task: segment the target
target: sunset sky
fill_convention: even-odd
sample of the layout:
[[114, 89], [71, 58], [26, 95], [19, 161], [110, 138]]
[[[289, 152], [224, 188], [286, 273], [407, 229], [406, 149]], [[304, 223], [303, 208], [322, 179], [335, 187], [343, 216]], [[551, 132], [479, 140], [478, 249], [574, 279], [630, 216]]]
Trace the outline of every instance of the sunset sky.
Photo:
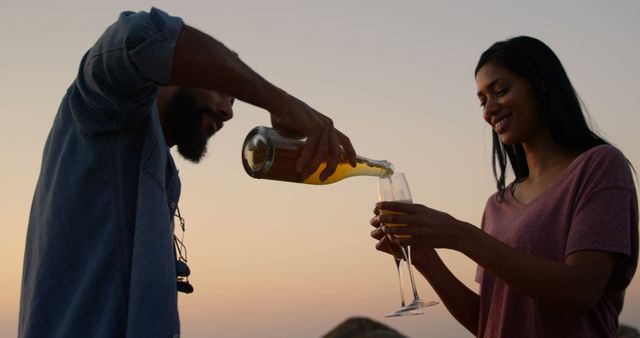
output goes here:
[[[547, 43], [560, 57], [589, 113], [594, 129], [624, 152], [633, 165], [640, 171], [640, 111], [638, 107], [640, 71], [640, 2], [635, 0], [605, 1], [367, 1], [329, 0], [321, 1], [245, 0], [223, 1], [23, 1], [0, 1], [0, 94], [0, 138], [5, 150], [0, 171], [1, 188], [0, 201], [3, 230], [0, 241], [3, 269], [0, 281], [0, 337], [16, 336], [23, 252], [30, 204], [39, 171], [43, 145], [62, 96], [74, 78], [82, 55], [122, 10], [147, 11], [154, 5], [222, 41], [265, 78], [332, 118], [339, 129], [349, 136], [361, 156], [392, 161], [398, 171], [405, 172], [415, 200], [479, 226], [485, 201], [495, 188], [490, 162], [491, 130], [482, 120], [473, 73], [479, 54], [496, 41], [519, 35], [531, 35]], [[376, 198], [376, 178], [357, 177], [324, 187], [256, 180], [244, 173], [240, 158], [242, 140], [253, 126], [269, 124], [269, 113], [238, 101], [234, 119], [210, 141], [209, 154], [200, 166], [188, 163], [176, 156], [183, 186], [180, 207], [188, 227], [185, 236], [195, 293], [178, 298], [184, 337], [319, 337], [350, 316], [368, 316], [413, 337], [471, 337], [440, 305], [425, 310], [425, 315], [387, 320], [382, 316], [400, 305], [393, 258], [375, 250], [369, 223]], [[461, 254], [440, 250], [447, 264], [464, 283], [476, 290], [474, 263]], [[635, 278], [628, 290], [621, 322], [640, 327], [640, 278]], [[427, 300], [436, 299], [433, 290], [420, 277], [419, 292]]]

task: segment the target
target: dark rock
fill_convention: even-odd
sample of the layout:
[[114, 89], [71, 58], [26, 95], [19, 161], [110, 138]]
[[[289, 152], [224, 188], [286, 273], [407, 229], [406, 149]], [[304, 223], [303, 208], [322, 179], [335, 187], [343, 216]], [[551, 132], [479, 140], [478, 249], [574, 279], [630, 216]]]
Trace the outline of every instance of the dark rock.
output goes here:
[[619, 328], [618, 334], [619, 338], [640, 338], [640, 334], [637, 329], [634, 328], [630, 326], [621, 324]]
[[339, 324], [322, 338], [407, 338], [406, 336], [385, 325], [364, 317], [352, 317]]

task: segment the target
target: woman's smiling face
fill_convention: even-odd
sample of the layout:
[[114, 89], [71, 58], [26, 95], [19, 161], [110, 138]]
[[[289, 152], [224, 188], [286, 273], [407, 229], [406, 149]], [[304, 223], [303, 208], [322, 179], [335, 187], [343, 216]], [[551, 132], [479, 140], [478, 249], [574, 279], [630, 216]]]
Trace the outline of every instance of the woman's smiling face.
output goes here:
[[539, 131], [543, 129], [543, 125], [534, 93], [531, 85], [528, 80], [492, 63], [487, 63], [479, 69], [476, 75], [477, 94], [483, 109], [483, 119], [491, 125], [493, 130], [497, 133], [504, 144], [515, 144], [526, 143], [533, 139]]

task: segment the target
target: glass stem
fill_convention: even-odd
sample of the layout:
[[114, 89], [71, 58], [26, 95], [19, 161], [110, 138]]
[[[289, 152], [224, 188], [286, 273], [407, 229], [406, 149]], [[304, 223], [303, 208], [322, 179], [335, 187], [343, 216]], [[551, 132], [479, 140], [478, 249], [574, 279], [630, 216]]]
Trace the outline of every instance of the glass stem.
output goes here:
[[404, 307], [406, 305], [404, 295], [403, 288], [402, 269], [402, 259], [399, 259], [394, 256], [395, 261], [398, 274], [398, 278], [400, 286], [401, 307]]
[[416, 287], [412, 269], [411, 256], [411, 250], [410, 246], [406, 246], [406, 253], [403, 248], [403, 252], [405, 252], [405, 256], [408, 264], [409, 275], [412, 287], [414, 298], [414, 300], [420, 299], [419, 298]]

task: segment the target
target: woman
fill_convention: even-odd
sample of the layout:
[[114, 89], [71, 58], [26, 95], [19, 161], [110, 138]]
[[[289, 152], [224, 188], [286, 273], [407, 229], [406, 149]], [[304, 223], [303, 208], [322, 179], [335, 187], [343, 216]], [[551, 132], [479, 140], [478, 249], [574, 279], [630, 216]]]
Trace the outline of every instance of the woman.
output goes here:
[[[383, 202], [376, 205], [372, 236], [379, 241], [375, 247], [389, 253], [394, 244], [411, 245], [414, 265], [427, 279], [452, 315], [473, 334], [482, 337], [617, 337], [618, 317], [623, 305], [624, 292], [635, 272], [638, 254], [638, 205], [631, 167], [622, 153], [590, 130], [586, 122], [577, 96], [558, 58], [545, 44], [531, 37], [517, 37], [493, 45], [481, 55], [475, 73], [479, 99], [483, 108], [483, 119], [492, 126], [494, 170], [498, 190], [487, 202], [480, 229], [447, 214], [421, 205]], [[447, 248], [459, 251], [478, 263], [477, 280], [480, 284], [480, 295], [469, 289], [450, 272], [433, 248]], [[515, 181], [505, 186], [507, 161], [515, 174]], [[407, 215], [379, 215], [381, 209], [403, 212]], [[405, 223], [407, 227], [384, 227], [385, 223]], [[407, 239], [388, 239], [400, 234], [412, 236]]]

